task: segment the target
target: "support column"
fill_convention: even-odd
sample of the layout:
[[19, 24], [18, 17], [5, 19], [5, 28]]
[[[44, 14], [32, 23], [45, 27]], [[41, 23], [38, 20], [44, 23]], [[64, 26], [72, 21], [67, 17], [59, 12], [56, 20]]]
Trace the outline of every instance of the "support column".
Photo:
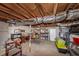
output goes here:
[[31, 25], [29, 26], [30, 28], [30, 32], [29, 43], [29, 52], [31, 52]]

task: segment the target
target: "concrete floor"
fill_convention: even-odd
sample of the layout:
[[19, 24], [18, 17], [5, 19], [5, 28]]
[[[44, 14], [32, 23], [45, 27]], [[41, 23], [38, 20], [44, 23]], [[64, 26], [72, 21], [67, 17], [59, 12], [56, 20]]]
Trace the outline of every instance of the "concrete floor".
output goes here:
[[24, 43], [23, 46], [23, 55], [26, 56], [68, 56], [68, 54], [59, 53], [56, 47], [54, 42], [46, 41], [32, 41], [31, 50], [30, 52], [28, 47], [29, 47], [28, 43], [29, 44], [28, 42]]
[[[32, 41], [31, 47], [31, 51], [29, 51], [29, 42], [27, 40], [27, 42], [22, 44], [22, 55], [25, 56], [68, 56], [68, 54], [59, 53], [56, 47], [54, 42], [43, 40], [45, 41], [41, 40], [43, 41]], [[5, 50], [0, 53], [4, 53], [3, 52], [5, 53]], [[6, 54], [4, 54], [4, 55], [5, 55]]]

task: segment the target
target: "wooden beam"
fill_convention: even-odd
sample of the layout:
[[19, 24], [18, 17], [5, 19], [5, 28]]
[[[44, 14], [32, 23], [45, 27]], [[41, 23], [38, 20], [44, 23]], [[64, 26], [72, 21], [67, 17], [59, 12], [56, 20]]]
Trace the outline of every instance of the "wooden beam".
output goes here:
[[18, 13], [20, 14], [27, 19], [30, 18], [30, 17], [22, 7], [22, 6], [17, 3], [17, 4], [14, 5], [19, 9], [20, 9]]
[[38, 4], [38, 6], [40, 9], [40, 10], [45, 17], [45, 11], [42, 9], [44, 9], [41, 4]]
[[35, 18], [35, 16], [31, 10], [26, 6], [28, 8], [24, 8], [26, 7], [22, 4], [17, 4], [25, 11], [26, 15], [27, 15], [31, 18]]
[[[35, 9], [36, 9], [36, 5], [34, 9], [34, 10], [30, 9], [29, 6], [24, 5], [22, 4], [26, 11], [27, 12], [32, 16], [34, 17], [34, 18], [38, 16], [36, 15], [37, 11]], [[35, 5], [35, 4], [34, 3], [34, 5]], [[35, 11], [35, 14], [34, 12]]]
[[65, 9], [65, 11], [68, 11], [70, 8], [70, 6], [71, 8], [73, 4], [71, 3], [67, 5]]
[[76, 3], [75, 2], [75, 6], [72, 8], [74, 9], [79, 5]]
[[58, 6], [58, 3], [56, 3], [54, 7], [53, 14], [56, 15]]
[[5, 17], [1, 16], [0, 15], [0, 20], [4, 19], [6, 21], [10, 19], [10, 18]]
[[43, 10], [41, 8], [40, 4], [35, 3], [36, 7], [38, 10], [38, 11], [43, 18], [45, 16]]
[[51, 14], [49, 13], [53, 13], [51, 12], [46, 12], [46, 8], [48, 7], [44, 7], [42, 6], [46, 4], [44, 4], [42, 5], [41, 3], [42, 12], [43, 12], [45, 16], [49, 16]]
[[[13, 7], [10, 8], [10, 6], [4, 5], [5, 4], [0, 4], [0, 10], [4, 11], [4, 12], [16, 17], [22, 20], [22, 19], [26, 19], [26, 18], [22, 16], [22, 15], [17, 13], [18, 11], [15, 12], [16, 8], [15, 10], [12, 10], [15, 9]], [[13, 9], [10, 9], [12, 8]]]
[[[22, 20], [16, 16], [13, 16], [13, 15], [1, 10], [0, 11], [4, 13], [7, 14], [7, 15], [4, 15], [4, 16], [7, 16], [6, 18], [9, 17], [9, 19], [17, 19], [17, 20]], [[8, 15], [8, 16], [7, 15]]]
[[56, 23], [41, 23], [39, 24], [35, 24], [31, 26], [34, 27], [39, 27], [37, 26], [45, 27], [49, 27], [56, 26]]
[[6, 20], [8, 17], [8, 20], [15, 19], [19, 20], [18, 19], [20, 18], [15, 17], [4, 12], [0, 10], [0, 16], [4, 17]]

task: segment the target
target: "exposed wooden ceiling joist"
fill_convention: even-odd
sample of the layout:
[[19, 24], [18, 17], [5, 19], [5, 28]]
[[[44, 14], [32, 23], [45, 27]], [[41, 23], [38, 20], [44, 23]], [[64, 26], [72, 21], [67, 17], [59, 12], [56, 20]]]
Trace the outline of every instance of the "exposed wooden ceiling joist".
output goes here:
[[[10, 5], [12, 4], [0, 4], [4, 9], [5, 7], [5, 11], [7, 8], [8, 11], [7, 12], [11, 14], [16, 15], [16, 17], [20, 18], [21, 20], [24, 19], [28, 19], [24, 16], [23, 12], [19, 11], [21, 10], [17, 8], [20, 8], [18, 7], [14, 4]], [[14, 8], [13, 9], [13, 7], [14, 7]], [[18, 9], [18, 10], [17, 11], [17, 9]]]
[[38, 26], [45, 27], [49, 27], [56, 26], [56, 23], [40, 23], [42, 24], [31, 25], [34, 27], [40, 27]]
[[57, 2], [54, 6], [53, 15], [56, 15], [58, 4]]
[[45, 14], [40, 4], [35, 4], [38, 10], [38, 11], [43, 18], [45, 15]]
[[79, 6], [79, 4], [76, 3], [73, 7], [73, 9], [76, 9], [77, 6]]
[[5, 17], [1, 16], [0, 15], [0, 20], [5, 19], [5, 21], [9, 20], [10, 18]]
[[17, 20], [21, 19], [8, 13], [4, 11], [0, 10], [1, 14], [0, 12], [0, 16], [2, 16], [2, 17], [7, 19], [8, 16], [8, 20], [12, 20], [12, 19], [16, 20], [17, 18]]
[[[27, 14], [26, 13], [25, 10], [19, 4], [15, 4], [15, 6], [17, 8], [17, 10], [15, 10], [16, 13], [18, 11], [18, 14], [22, 15], [26, 19], [30, 18], [30, 16]], [[19, 10], [19, 11], [18, 10]]]
[[9, 9], [4, 7], [1, 5], [0, 6], [0, 11], [2, 11], [12, 16], [13, 17], [20, 19], [18, 20], [23, 19], [22, 17], [17, 15], [16, 13]]
[[17, 19], [18, 21], [19, 18], [13, 16], [0, 10], [0, 16], [6, 19], [8, 18], [8, 20], [14, 19], [15, 21]]
[[[11, 4], [7, 3], [9, 4], [5, 3], [1, 3], [0, 6], [0, 19], [10, 19], [8, 20], [12, 19], [17, 20], [22, 20], [26, 19], [27, 20], [31, 18], [44, 17], [45, 16], [56, 15], [56, 13], [57, 13], [70, 10], [73, 9], [78, 9], [79, 8], [79, 4], [73, 4], [69, 3], [71, 4], [65, 3], [67, 4], [61, 3], [63, 4], [59, 3], [51, 3], [53, 4], [49, 3], [45, 3], [47, 4], [41, 3], [37, 4], [39, 3], [35, 4], [36, 3], [27, 3], [29, 4], [25, 3], [9, 3]], [[64, 20], [63, 20], [64, 22], [66, 21]]]
[[35, 16], [31, 10], [26, 6], [28, 8], [25, 8], [26, 7], [22, 4], [17, 4], [23, 9], [25, 9], [24, 10], [26, 14], [27, 15], [32, 18], [35, 18]]
[[65, 11], [69, 11], [68, 10], [72, 9], [74, 4], [70, 3], [70, 5], [69, 3], [65, 9]]

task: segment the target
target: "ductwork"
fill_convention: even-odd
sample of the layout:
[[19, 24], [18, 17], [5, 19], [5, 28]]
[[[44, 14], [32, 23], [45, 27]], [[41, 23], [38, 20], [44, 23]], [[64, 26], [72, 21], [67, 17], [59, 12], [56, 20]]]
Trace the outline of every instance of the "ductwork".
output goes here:
[[28, 24], [33, 24], [46, 23], [51, 23], [61, 21], [65, 19], [66, 20], [71, 20], [79, 18], [79, 9], [74, 9], [76, 10], [69, 10], [67, 14], [66, 10], [65, 12], [62, 12], [55, 15], [57, 16], [53, 15], [51, 16], [39, 17], [30, 19], [29, 18], [27, 23], [27, 20], [24, 20], [20, 23], [25, 25]]
[[68, 14], [67, 20], [72, 20], [78, 18], [79, 18], [79, 9], [75, 9], [77, 10], [70, 10]]
[[[43, 23], [41, 22], [45, 23], [52, 22], [58, 21], [56, 22], [64, 20], [66, 18], [66, 20], [72, 20], [78, 18], [79, 18], [79, 9], [75, 9], [77, 10], [69, 10], [68, 13], [64, 12], [62, 12], [58, 14], [57, 13], [55, 17], [55, 15], [49, 16], [46, 17], [46, 16], [42, 18], [39, 18], [35, 19], [37, 18], [33, 19], [34, 20], [34, 24], [37, 23]], [[67, 16], [67, 18], [65, 17]]]
[[65, 19], [66, 15], [66, 12], [63, 12], [56, 15], [57, 16], [54, 15], [50, 16], [46, 16], [42, 18], [40, 18], [34, 19], [34, 22], [37, 23], [43, 23], [41, 22], [46, 23], [51, 22], [60, 21], [64, 19]]

